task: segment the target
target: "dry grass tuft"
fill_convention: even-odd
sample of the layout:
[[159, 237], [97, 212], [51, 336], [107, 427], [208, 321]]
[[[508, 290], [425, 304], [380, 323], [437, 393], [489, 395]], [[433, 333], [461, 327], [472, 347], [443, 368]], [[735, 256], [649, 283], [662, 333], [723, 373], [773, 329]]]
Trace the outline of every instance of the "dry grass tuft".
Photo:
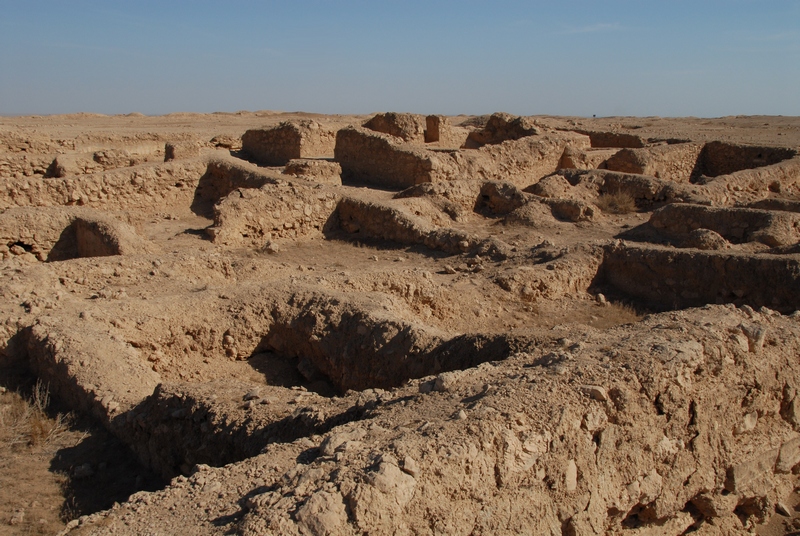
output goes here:
[[12, 392], [3, 393], [0, 399], [0, 449], [17, 449], [24, 446], [33, 447], [49, 443], [68, 431], [70, 416], [59, 413], [53, 417], [48, 416], [47, 409], [50, 402], [49, 386], [38, 381], [34, 387], [28, 400], [18, 393]]
[[635, 199], [630, 193], [619, 191], [614, 193], [607, 193], [600, 195], [595, 204], [605, 213], [616, 214], [628, 214], [636, 211]]
[[637, 322], [646, 315], [641, 313], [634, 307], [628, 304], [619, 302], [609, 302], [606, 307], [607, 311], [606, 317], [611, 319], [618, 324], [623, 324]]
[[641, 320], [647, 313], [639, 310], [634, 306], [626, 303], [614, 301], [609, 301], [602, 305], [593, 317], [589, 325], [598, 329], [607, 329], [619, 325], [635, 323]]

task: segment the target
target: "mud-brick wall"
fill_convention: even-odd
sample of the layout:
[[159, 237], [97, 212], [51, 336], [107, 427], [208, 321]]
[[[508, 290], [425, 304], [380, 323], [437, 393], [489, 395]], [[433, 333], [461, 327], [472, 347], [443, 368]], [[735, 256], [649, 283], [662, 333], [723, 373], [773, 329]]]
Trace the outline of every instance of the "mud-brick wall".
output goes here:
[[688, 204], [674, 203], [663, 207], [655, 211], [650, 218], [650, 224], [666, 234], [676, 236], [685, 235], [697, 229], [708, 229], [717, 232], [727, 240], [738, 243], [742, 242], [757, 241], [773, 247], [795, 244], [800, 240], [800, 215], [788, 212], [723, 207], [719, 208]]
[[311, 121], [304, 121], [297, 123], [285, 122], [273, 128], [265, 129], [253, 129], [246, 131], [242, 138], [242, 151], [260, 165], [271, 166], [284, 166], [292, 159], [314, 157], [328, 157], [332, 155], [335, 142], [335, 133], [325, 128], [317, 122]]
[[746, 304], [755, 307], [765, 306], [785, 312], [790, 312], [800, 308], [800, 256], [789, 255], [725, 253], [694, 250], [677, 250], [659, 247], [632, 247], [624, 245], [612, 245], [605, 249], [603, 262], [600, 269], [600, 280], [629, 296], [647, 301], [655, 307], [668, 309], [727, 303]]
[[738, 171], [776, 164], [782, 161], [793, 157], [798, 153], [794, 150], [786, 148], [750, 146], [713, 141], [706, 144], [701, 152], [699, 163], [703, 174], [710, 177], [729, 174]]
[[446, 155], [408, 145], [399, 145], [393, 137], [360, 128], [354, 127], [340, 130], [336, 135], [335, 160], [341, 164], [343, 179], [347, 179], [367, 182], [381, 186], [395, 188], [405, 188], [427, 182], [434, 182], [455, 177], [455, 166]]
[[641, 148], [646, 146], [646, 140], [639, 136], [633, 134], [613, 132], [597, 131], [578, 130], [579, 133], [589, 136], [591, 141], [591, 148]]
[[27, 177], [23, 179], [0, 179], [0, 210], [15, 206], [45, 206], [78, 205], [109, 210], [148, 209], [163, 210], [167, 207], [189, 206], [200, 178], [206, 170], [207, 163], [200, 158], [151, 166], [134, 167], [93, 174], [61, 178], [49, 178]]
[[606, 163], [608, 170], [654, 176], [662, 179], [685, 183], [689, 181], [696, 173], [697, 161], [702, 149], [702, 145], [690, 143], [683, 143], [635, 149], [623, 149], [609, 159]]
[[229, 245], [244, 245], [254, 247], [262, 247], [271, 239], [299, 239], [303, 237], [319, 237], [328, 228], [339, 198], [338, 193], [317, 188], [311, 184], [303, 184], [284, 181], [277, 184], [266, 185], [259, 189], [242, 189], [227, 196], [214, 206], [214, 226], [207, 230], [215, 243]]

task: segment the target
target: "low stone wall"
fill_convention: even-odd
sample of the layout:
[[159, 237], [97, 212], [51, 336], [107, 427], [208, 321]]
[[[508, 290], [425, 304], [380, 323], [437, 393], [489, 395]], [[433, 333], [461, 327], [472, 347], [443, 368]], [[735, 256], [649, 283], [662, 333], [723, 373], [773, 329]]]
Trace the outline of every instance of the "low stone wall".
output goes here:
[[35, 175], [44, 176], [52, 163], [55, 155], [39, 155], [23, 153], [19, 154], [4, 154], [0, 153], [0, 177], [21, 179], [24, 177], [30, 177]]
[[556, 299], [566, 296], [587, 296], [587, 291], [594, 282], [603, 257], [601, 248], [592, 246], [586, 247], [582, 246], [565, 252], [559, 252], [559, 256], [551, 262], [515, 267], [497, 276], [495, 283], [506, 291], [517, 294], [525, 301], [533, 302]]
[[579, 149], [568, 146], [560, 158], [558, 166], [559, 169], [578, 169], [585, 170], [592, 169], [607, 168], [606, 161], [617, 153], [619, 149]]
[[337, 213], [340, 227], [347, 233], [358, 234], [366, 238], [390, 240], [402, 244], [423, 244], [426, 238], [435, 228], [422, 219], [411, 214], [404, 213], [396, 207], [346, 196], [342, 198], [337, 209]]
[[164, 161], [168, 161], [198, 157], [201, 153], [201, 144], [196, 141], [173, 141], [165, 144], [164, 155]]
[[428, 248], [454, 254], [472, 251], [485, 255], [505, 258], [509, 246], [491, 238], [481, 238], [461, 230], [445, 227], [439, 227], [416, 215], [392, 205], [346, 196], [340, 202], [337, 209], [338, 224], [343, 231], [368, 240], [388, 240], [399, 244], [412, 245], [423, 245]]
[[754, 202], [777, 193], [784, 195], [795, 195], [800, 194], [800, 156], [775, 164], [757, 168], [738, 171], [727, 175], [721, 175], [714, 177], [704, 178], [697, 183], [704, 186], [703, 191], [708, 200], [717, 205], [730, 205]]
[[454, 221], [468, 221], [478, 208], [482, 189], [486, 181], [472, 180], [458, 180], [449, 182], [429, 183], [423, 183], [404, 190], [394, 195], [394, 199], [399, 199], [416, 197], [426, 199], [443, 213], [448, 215]]
[[338, 185], [342, 185], [341, 178], [342, 170], [340, 164], [328, 160], [316, 159], [295, 159], [288, 162], [282, 174], [294, 176], [319, 183]]
[[[655, 204], [670, 202], [696, 202], [704, 200], [704, 188], [694, 185], [676, 183], [672, 181], [660, 179], [650, 176], [602, 170], [579, 170], [563, 169], [558, 171], [558, 175], [564, 177], [570, 185], [582, 187], [600, 194], [609, 194], [624, 193], [633, 197], [638, 207], [647, 209]], [[541, 188], [531, 187], [525, 191], [538, 192]]]
[[430, 115], [426, 117], [425, 143], [435, 143], [442, 148], [457, 149], [463, 146], [469, 133], [468, 129], [454, 126], [448, 117], [439, 115]]
[[605, 248], [604, 259], [600, 269], [600, 279], [625, 294], [648, 302], [655, 307], [669, 309], [701, 306], [707, 304], [733, 303], [755, 307], [765, 306], [785, 312], [791, 312], [800, 308], [800, 255], [751, 254], [680, 249], [652, 246], [635, 246], [628, 244], [615, 244]]
[[578, 130], [576, 132], [589, 136], [591, 141], [591, 147], [596, 148], [641, 148], [647, 146], [647, 140], [637, 135], [624, 133], [600, 131]]
[[[300, 180], [285, 180], [256, 189], [240, 189], [232, 192], [214, 206], [214, 225], [206, 230], [215, 243], [227, 245], [239, 245], [263, 248], [273, 240], [295, 240], [306, 237], [321, 237], [323, 232], [331, 226], [331, 219], [336, 207], [340, 194], [329, 189], [321, 189], [317, 185]], [[277, 244], [271, 244], [272, 248], [277, 248]]]
[[198, 158], [152, 165], [146, 165], [87, 175], [72, 176], [63, 178], [47, 178], [33, 177], [22, 179], [0, 179], [0, 210], [15, 206], [43, 206], [76, 205], [113, 210], [148, 210], [159, 211], [180, 206], [189, 207], [201, 176], [205, 173], [207, 166], [206, 159]]
[[282, 166], [293, 159], [315, 157], [327, 157], [332, 156], [335, 143], [335, 133], [315, 121], [308, 120], [296, 122], [284, 122], [275, 127], [266, 129], [253, 129], [246, 131], [242, 138], [242, 152], [260, 165], [271, 166]]
[[696, 168], [698, 159], [703, 147], [702, 145], [693, 143], [682, 143], [680, 144], [668, 144], [651, 147], [621, 150], [605, 162], [606, 168], [612, 171], [640, 174], [652, 176], [681, 183], [687, 183], [698, 173]]
[[77, 258], [155, 253], [158, 249], [155, 244], [141, 237], [132, 226], [118, 220], [104, 212], [97, 212], [92, 209], [65, 207], [27, 208], [10, 208], [0, 215], [0, 260], [15, 255], [31, 254], [39, 261], [60, 261]]
[[197, 185], [193, 206], [197, 207], [203, 204], [209, 207], [235, 190], [240, 188], [255, 189], [267, 184], [275, 184], [286, 179], [279, 173], [274, 171], [261, 169], [251, 163], [230, 157], [218, 157], [209, 160], [205, 171]]
[[466, 150], [453, 153], [452, 157], [458, 166], [462, 178], [511, 182], [519, 188], [524, 188], [539, 181], [543, 177], [556, 171], [564, 151], [569, 147], [580, 150], [589, 148], [589, 138], [579, 134], [563, 132], [548, 132], [540, 135], [524, 137], [495, 144], [486, 145], [477, 150]]
[[363, 127], [373, 131], [388, 134], [400, 138], [406, 142], [421, 144], [426, 143], [426, 120], [424, 116], [417, 114], [387, 112], [389, 113], [381, 113], [376, 115], [364, 123]]
[[398, 138], [359, 127], [350, 127], [338, 131], [336, 138], [335, 159], [341, 166], [343, 179], [361, 181], [385, 187], [396, 188], [405, 188], [421, 183], [455, 179], [459, 171], [447, 154], [430, 151], [423, 148], [402, 144]]
[[533, 121], [527, 118], [514, 116], [506, 113], [495, 113], [490, 116], [484, 128], [470, 132], [464, 145], [465, 148], [479, 148], [489, 144], [496, 144], [511, 140], [516, 140], [524, 137], [538, 135], [540, 132]]
[[342, 166], [343, 178], [367, 182], [387, 187], [404, 188], [427, 182], [459, 180], [480, 180], [507, 181], [524, 188], [556, 170], [562, 155], [567, 147], [581, 149], [588, 148], [590, 142], [586, 136], [573, 133], [554, 132], [486, 145], [477, 150], [443, 151], [436, 152], [402, 143], [397, 138], [353, 127], [341, 130], [337, 133], [336, 159]]
[[800, 215], [784, 212], [739, 208], [717, 208], [699, 205], [685, 204], [669, 204], [655, 211], [650, 218], [650, 225], [668, 235], [679, 237], [698, 229], [708, 229], [714, 231], [729, 241], [736, 243], [756, 241], [774, 247], [794, 244], [800, 241]]
[[[110, 170], [136, 166], [146, 163], [161, 160], [165, 153], [162, 147], [155, 145], [140, 145], [129, 150], [125, 149], [109, 148], [85, 153], [73, 152], [60, 154], [55, 157], [47, 168], [45, 176], [60, 178], [75, 175], [91, 174]], [[199, 156], [199, 153], [193, 156]]]
[[754, 146], [715, 141], [705, 144], [699, 158], [699, 165], [703, 175], [710, 177], [733, 174], [738, 171], [773, 165], [797, 156], [797, 151], [789, 148]]
[[777, 198], [768, 198], [753, 202], [747, 205], [747, 208], [776, 211], [782, 211], [800, 213], [800, 201]]

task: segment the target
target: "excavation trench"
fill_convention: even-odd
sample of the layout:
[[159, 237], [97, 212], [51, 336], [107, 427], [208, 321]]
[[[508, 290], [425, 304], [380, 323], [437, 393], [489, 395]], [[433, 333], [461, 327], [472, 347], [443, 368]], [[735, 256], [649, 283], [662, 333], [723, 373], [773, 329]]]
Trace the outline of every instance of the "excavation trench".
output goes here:
[[[195, 463], [222, 465], [258, 454], [267, 443], [288, 441], [323, 432], [342, 423], [369, 416], [369, 410], [382, 402], [379, 393], [415, 378], [475, 366], [483, 362], [505, 359], [509, 354], [537, 343], [532, 338], [474, 334], [454, 336], [424, 326], [395, 319], [390, 301], [377, 297], [353, 300], [344, 295], [328, 295], [315, 291], [277, 291], [263, 288], [221, 299], [209, 294], [171, 307], [165, 303], [158, 318], [125, 304], [126, 315], [137, 316], [141, 330], [108, 329], [106, 318], [117, 315], [113, 305], [76, 323], [72, 317], [53, 318], [24, 330], [26, 356], [36, 374], [73, 409], [91, 414], [133, 449], [143, 463], [167, 477], [189, 470]], [[243, 374], [249, 360], [262, 358], [267, 351], [273, 370], [279, 362], [292, 364], [286, 378], [269, 384], [256, 373]], [[304, 386], [331, 384], [342, 396], [322, 396]], [[217, 376], [181, 381], [184, 371], [201, 370], [215, 371]], [[298, 369], [303, 378], [297, 386], [285, 387], [287, 380], [296, 381]], [[192, 310], [188, 318], [177, 313], [178, 309]], [[170, 362], [171, 371], [156, 365]], [[219, 329], [202, 331], [207, 325], [216, 325]], [[149, 347], [143, 340], [161, 341]]]
[[[507, 334], [452, 334], [402, 318], [410, 318], [388, 296], [347, 294], [273, 285], [238, 289], [232, 294], [204, 291], [179, 299], [166, 297], [139, 310], [136, 302], [109, 302], [76, 322], [75, 317], [53, 315], [22, 332], [30, 367], [73, 409], [92, 414], [130, 447], [144, 463], [166, 477], [189, 472], [195, 464], [222, 465], [256, 455], [269, 443], [290, 441], [325, 432], [345, 422], [367, 418], [390, 396], [384, 392], [411, 379], [472, 367], [536, 347], [545, 339]], [[583, 278], [585, 287], [609, 288], [663, 310], [715, 303], [736, 303], [792, 311], [800, 301], [800, 270], [796, 257], [788, 255], [748, 255], [617, 244], [606, 246], [594, 280]], [[107, 320], [124, 315], [137, 318], [136, 328], [126, 328]]]

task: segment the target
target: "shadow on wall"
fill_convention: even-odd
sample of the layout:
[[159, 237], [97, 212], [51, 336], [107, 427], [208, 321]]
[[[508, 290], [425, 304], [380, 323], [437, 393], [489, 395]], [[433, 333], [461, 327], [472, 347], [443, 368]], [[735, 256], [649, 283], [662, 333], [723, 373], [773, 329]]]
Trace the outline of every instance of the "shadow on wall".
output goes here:
[[71, 476], [64, 484], [65, 501], [62, 509], [62, 515], [73, 518], [111, 508], [115, 502], [124, 502], [134, 493], [140, 491], [156, 491], [163, 488], [167, 482], [139, 463], [125, 444], [105, 430], [95, 428], [87, 430], [83, 439], [72, 447], [59, 449], [50, 464], [50, 472], [66, 474]]
[[363, 418], [370, 406], [346, 404], [329, 414], [310, 407], [300, 407], [279, 419], [264, 422], [255, 434], [250, 419], [231, 419], [217, 413], [216, 401], [188, 395], [175, 385], [160, 384], [152, 395], [126, 413], [121, 414], [114, 419], [121, 436], [128, 443], [144, 465], [150, 467], [164, 478], [172, 478], [179, 474], [190, 474], [195, 464], [205, 464], [218, 467], [259, 455], [269, 443], [288, 443], [302, 437], [325, 433], [337, 426]]
[[703, 184], [707, 179], [730, 174], [740, 171], [778, 164], [797, 155], [797, 151], [786, 148], [750, 146], [713, 141], [703, 145], [696, 161], [690, 177], [689, 182], [696, 184]]
[[696, 168], [705, 176], [712, 177], [729, 174], [747, 169], [751, 169], [776, 164], [796, 156], [797, 151], [785, 148], [749, 146], [714, 141], [705, 144], [698, 159]]
[[238, 188], [259, 188], [266, 184], [278, 182], [278, 178], [243, 168], [242, 163], [220, 159], [209, 161], [206, 171], [200, 178], [190, 208], [193, 213], [208, 218], [214, 218], [213, 207], [221, 199], [225, 197]]
[[58, 240], [48, 254], [46, 262], [60, 261], [79, 258], [92, 257], [112, 256], [122, 254], [119, 244], [112, 234], [106, 232], [104, 225], [100, 222], [77, 219], [63, 230]]

